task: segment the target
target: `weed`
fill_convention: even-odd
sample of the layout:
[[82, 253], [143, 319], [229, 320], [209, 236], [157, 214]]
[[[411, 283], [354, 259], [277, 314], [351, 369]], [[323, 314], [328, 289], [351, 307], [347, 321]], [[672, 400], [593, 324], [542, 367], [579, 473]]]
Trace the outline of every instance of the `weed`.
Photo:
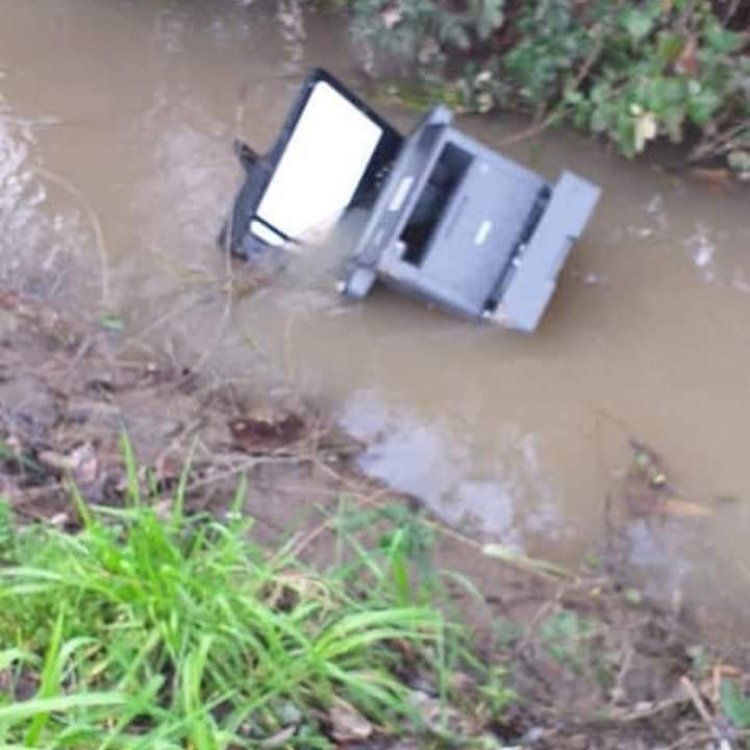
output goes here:
[[[720, 703], [722, 711], [733, 725], [740, 730], [745, 730], [750, 729], [750, 697], [746, 696], [732, 680], [725, 679], [721, 681], [720, 692]], [[746, 740], [745, 747], [750, 750], [750, 740]]]
[[[434, 540], [431, 529], [423, 523], [420, 515], [401, 505], [387, 505], [367, 509], [349, 508], [345, 503], [339, 510], [339, 514], [335, 524], [340, 540], [356, 553], [352, 577], [361, 579], [364, 574], [381, 590], [393, 590], [401, 603], [424, 602], [430, 599], [435, 587], [435, 571], [432, 566], [430, 557]], [[369, 533], [372, 544], [368, 550], [361, 538], [363, 532]]]
[[9, 501], [5, 496], [0, 495], [0, 562], [13, 558], [15, 553], [15, 540], [16, 536], [13, 516]]
[[493, 632], [497, 646], [502, 650], [510, 649], [520, 640], [524, 633], [524, 629], [521, 624], [505, 617], [499, 616], [494, 619], [493, 626]]
[[31, 457], [24, 453], [20, 453], [6, 442], [0, 440], [0, 462], [7, 463], [10, 470], [14, 472], [23, 473], [25, 472], [37, 476], [44, 476], [46, 472], [42, 466]]
[[540, 637], [551, 657], [560, 664], [577, 674], [581, 674], [590, 658], [590, 642], [592, 629], [591, 624], [572, 611], [568, 610], [561, 610], [544, 620], [540, 627]]
[[703, 645], [691, 646], [688, 651], [691, 661], [692, 671], [699, 677], [705, 679], [710, 672], [712, 664], [711, 659], [711, 655]]
[[[434, 671], [436, 684], [448, 686], [447, 668], [459, 652], [440, 612], [413, 594], [406, 561], [420, 558], [427, 543], [423, 531], [403, 518], [380, 538], [376, 549], [353, 545], [354, 561], [324, 575], [314, 572], [292, 556], [287, 545], [269, 554], [252, 544], [250, 523], [238, 513], [245, 494], [241, 484], [227, 523], [185, 512], [185, 480], [179, 483], [170, 518], [164, 523], [140, 490], [135, 456], [126, 438], [123, 444], [128, 479], [126, 508], [88, 507], [75, 491], [72, 496], [84, 528], [74, 536], [44, 525], [19, 529], [12, 538], [14, 565], [0, 568], [0, 672], [12, 675], [10, 690], [0, 694], [0, 746], [119, 750], [190, 747], [199, 750], [253, 746], [282, 732], [287, 747], [330, 747], [325, 728], [327, 709], [339, 700], [349, 704], [378, 727], [420, 723], [403, 679], [406, 655]], [[485, 698], [499, 706], [503, 688], [501, 673], [493, 673]], [[31, 700], [15, 700], [23, 685], [33, 685]], [[361, 585], [364, 570], [377, 585]]]

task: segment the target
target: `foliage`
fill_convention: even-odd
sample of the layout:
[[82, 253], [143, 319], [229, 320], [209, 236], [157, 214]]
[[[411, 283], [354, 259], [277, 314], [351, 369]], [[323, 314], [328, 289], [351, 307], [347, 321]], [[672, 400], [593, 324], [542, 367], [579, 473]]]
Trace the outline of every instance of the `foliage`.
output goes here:
[[0, 562], [12, 556], [15, 551], [15, 531], [12, 513], [9, 502], [5, 496], [0, 495]]
[[[415, 601], [406, 572], [411, 558], [421, 567], [429, 538], [412, 518], [396, 517], [373, 551], [346, 535], [347, 559], [323, 574], [307, 568], [292, 552], [291, 544], [269, 553], [251, 544], [251, 524], [238, 513], [246, 490], [240, 485], [227, 523], [185, 511], [185, 478], [179, 484], [167, 518], [140, 492], [139, 471], [128, 440], [123, 445], [127, 469], [127, 508], [89, 508], [75, 491], [71, 494], [83, 527], [74, 536], [48, 525], [11, 529], [12, 519], [6, 514], [3, 550], [14, 558], [0, 568], [0, 746], [113, 750], [191, 747], [195, 750], [267, 746], [332, 747], [325, 728], [329, 709], [336, 704], [383, 728], [421, 725], [402, 675], [410, 659], [434, 676], [435, 685], [448, 686], [447, 669], [466, 646], [458, 627], [446, 625], [440, 611], [423, 600]], [[480, 698], [496, 707], [511, 696], [497, 671], [487, 670]]]
[[568, 610], [563, 610], [552, 615], [542, 622], [540, 629], [540, 637], [545, 644], [551, 657], [559, 663], [575, 672], [582, 671], [584, 663], [590, 659], [592, 625], [572, 611]]
[[750, 697], [745, 696], [735, 682], [730, 680], [721, 680], [720, 695], [720, 701], [722, 710], [735, 727], [741, 730], [750, 729]]
[[466, 0], [462, 3], [430, 0], [351, 0], [353, 36], [376, 55], [401, 61], [403, 72], [414, 71], [422, 81], [460, 94], [466, 109], [483, 112], [502, 106], [533, 112], [541, 124], [566, 121], [582, 129], [609, 137], [626, 157], [642, 152], [649, 142], [663, 135], [679, 143], [689, 134], [694, 137], [693, 158], [729, 155], [729, 164], [739, 171], [750, 171], [750, 62], [747, 36], [730, 28], [715, 14], [709, 0], [530, 0]]
[[474, 40], [486, 41], [501, 25], [504, 19], [503, 8], [504, 0], [468, 0], [465, 10], [457, 12], [431, 0], [415, 0], [399, 3], [383, 3], [378, 0], [353, 0], [353, 31], [358, 40], [372, 44], [388, 54], [401, 59], [413, 59], [420, 63], [425, 71], [437, 71], [453, 50], [470, 50]]

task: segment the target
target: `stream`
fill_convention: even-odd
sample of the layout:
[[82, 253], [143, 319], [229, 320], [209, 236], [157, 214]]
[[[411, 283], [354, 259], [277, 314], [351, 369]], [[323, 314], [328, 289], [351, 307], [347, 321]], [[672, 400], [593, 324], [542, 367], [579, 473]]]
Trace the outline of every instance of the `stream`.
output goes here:
[[[632, 457], [628, 436], [644, 441], [663, 456], [681, 497], [711, 511], [705, 518], [631, 519], [628, 528], [632, 561], [663, 595], [686, 590], [707, 605], [750, 616], [750, 476], [747, 465], [750, 440], [750, 206], [746, 185], [721, 190], [670, 167], [671, 151], [627, 162], [592, 140], [570, 132], [548, 132], [505, 152], [551, 179], [567, 167], [604, 187], [594, 219], [567, 264], [556, 295], [537, 334], [531, 337], [460, 321], [380, 289], [362, 304], [345, 303], [336, 295], [335, 282], [346, 241], [340, 236], [292, 257], [285, 272], [254, 291], [249, 270], [218, 252], [215, 239], [241, 176], [230, 145], [238, 135], [261, 150], [272, 142], [307, 66], [321, 65], [362, 91], [356, 56], [340, 19], [313, 12], [306, 20], [306, 39], [294, 39], [269, 2], [230, 0], [0, 0], [0, 280], [122, 326], [134, 350], [145, 343], [206, 368], [217, 377], [287, 383], [331, 406], [343, 426], [370, 445], [360, 462], [368, 473], [420, 498], [449, 524], [480, 537], [572, 566], [603, 535], [605, 497], [617, 493]], [[516, 117], [462, 120], [461, 127], [490, 145], [524, 126]], [[418, 116], [386, 101], [376, 106], [405, 132]], [[228, 305], [223, 283], [229, 269], [239, 290]]]

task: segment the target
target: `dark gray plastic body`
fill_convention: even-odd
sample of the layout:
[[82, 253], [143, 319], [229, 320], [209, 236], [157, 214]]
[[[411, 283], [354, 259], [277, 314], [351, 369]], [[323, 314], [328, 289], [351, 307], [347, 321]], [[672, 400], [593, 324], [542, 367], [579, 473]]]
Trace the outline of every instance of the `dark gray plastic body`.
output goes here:
[[599, 188], [571, 173], [565, 171], [553, 186], [535, 173], [498, 154], [450, 126], [451, 112], [441, 106], [432, 111], [405, 141], [374, 206], [342, 285], [342, 292], [351, 298], [365, 297], [376, 280], [463, 315], [530, 332], [536, 328], [555, 289], [557, 275], [572, 246], [587, 223], [600, 194]]

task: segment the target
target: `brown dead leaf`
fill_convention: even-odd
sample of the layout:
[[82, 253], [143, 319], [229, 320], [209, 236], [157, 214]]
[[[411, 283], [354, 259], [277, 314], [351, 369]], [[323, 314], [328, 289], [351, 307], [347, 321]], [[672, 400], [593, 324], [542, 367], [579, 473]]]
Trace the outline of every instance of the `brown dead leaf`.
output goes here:
[[38, 452], [37, 459], [40, 464], [60, 474], [71, 474], [77, 483], [83, 485], [91, 484], [96, 480], [98, 473], [98, 461], [94, 447], [89, 441], [75, 448], [68, 456], [51, 450]]
[[81, 485], [88, 485], [93, 483], [97, 478], [99, 466], [98, 461], [94, 447], [90, 442], [87, 442], [77, 448], [71, 453], [70, 458], [73, 464], [73, 475], [76, 482]]
[[690, 170], [690, 175], [705, 183], [712, 192], [724, 192], [729, 190], [733, 183], [733, 176], [730, 170], [722, 168], [703, 168], [695, 167]]
[[300, 415], [289, 412], [276, 412], [272, 410], [261, 410], [257, 409], [240, 418], [229, 421], [228, 426], [235, 444], [240, 449], [250, 453], [266, 452], [276, 450], [295, 442], [301, 439], [305, 431], [305, 422]]
[[351, 705], [339, 699], [335, 703], [329, 711], [329, 718], [331, 729], [331, 735], [336, 742], [350, 742], [368, 739], [373, 733], [374, 729], [371, 723]]
[[155, 480], [160, 486], [178, 479], [182, 473], [184, 465], [184, 459], [175, 451], [168, 449], [160, 454], [155, 461], [154, 468]]
[[685, 45], [675, 63], [675, 72], [692, 77], [696, 77], [699, 72], [699, 65], [697, 57], [698, 43], [695, 36], [689, 36]]
[[636, 441], [630, 441], [633, 452], [633, 460], [626, 477], [624, 492], [624, 497], [627, 509], [633, 517], [666, 517], [699, 518], [711, 516], [714, 512], [712, 508], [681, 498], [671, 482], [661, 457], [646, 445]]

